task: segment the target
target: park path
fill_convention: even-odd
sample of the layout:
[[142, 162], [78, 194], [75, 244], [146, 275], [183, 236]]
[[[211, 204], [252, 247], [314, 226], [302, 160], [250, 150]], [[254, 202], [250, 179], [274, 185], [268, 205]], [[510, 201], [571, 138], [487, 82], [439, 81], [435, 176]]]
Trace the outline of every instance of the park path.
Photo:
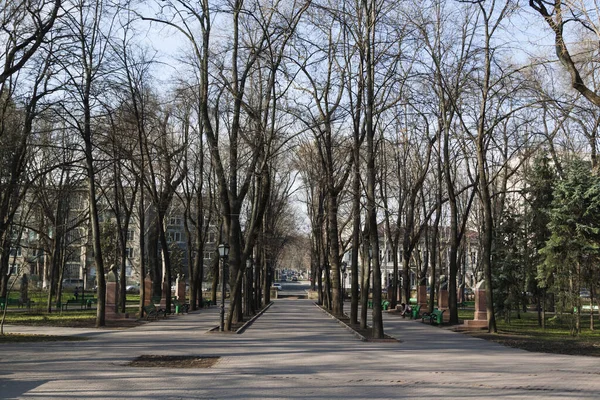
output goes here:
[[[37, 333], [82, 335], [89, 337], [88, 341], [0, 345], [0, 398], [39, 399], [126, 399], [218, 399], [419, 399], [442, 398], [595, 399], [600, 397], [600, 363], [597, 358], [539, 354], [510, 348], [385, 313], [385, 332], [399, 339], [399, 343], [363, 343], [308, 300], [289, 300], [279, 299], [242, 335], [205, 333], [219, 322], [217, 307], [124, 330], [83, 330], [59, 328], [36, 328]], [[211, 369], [179, 369], [133, 368], [125, 365], [137, 356], [148, 355], [192, 355], [221, 356], [220, 361]], [[32, 328], [8, 327], [7, 331], [31, 331]]]

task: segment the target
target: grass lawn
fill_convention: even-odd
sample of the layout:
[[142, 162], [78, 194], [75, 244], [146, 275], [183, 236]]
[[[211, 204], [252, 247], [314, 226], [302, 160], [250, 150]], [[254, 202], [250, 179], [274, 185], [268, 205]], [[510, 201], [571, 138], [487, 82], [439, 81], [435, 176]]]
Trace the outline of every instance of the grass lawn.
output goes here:
[[86, 326], [95, 323], [96, 315], [96, 310], [85, 310], [81, 311], [70, 311], [61, 313], [55, 312], [50, 314], [46, 313], [8, 312], [6, 315], [5, 324], [41, 326], [60, 326], [69, 327]]
[[[501, 317], [497, 319], [498, 334], [489, 334], [485, 331], [470, 331], [465, 333], [474, 336], [500, 343], [507, 346], [533, 351], [559, 354], [582, 355], [600, 357], [600, 321], [596, 312], [594, 316], [595, 330], [590, 330], [590, 314], [586, 313], [581, 313], [581, 332], [578, 336], [571, 335], [575, 323], [574, 316], [570, 314], [546, 314], [546, 328], [542, 329], [538, 324], [538, 317], [537, 312], [520, 313], [520, 319], [517, 313], [512, 313], [510, 323]], [[473, 310], [459, 310], [459, 319], [473, 319]]]

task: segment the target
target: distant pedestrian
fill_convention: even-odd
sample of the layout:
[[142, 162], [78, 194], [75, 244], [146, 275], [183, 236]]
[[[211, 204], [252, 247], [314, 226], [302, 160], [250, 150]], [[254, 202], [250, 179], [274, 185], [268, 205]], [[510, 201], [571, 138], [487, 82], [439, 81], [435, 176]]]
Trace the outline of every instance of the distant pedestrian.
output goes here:
[[409, 317], [411, 314], [412, 309], [410, 305], [411, 304], [408, 304], [402, 303], [400, 313], [403, 318], [405, 318], [408, 313]]
[[74, 294], [75, 300], [78, 300], [79, 290], [79, 288], [77, 287], [75, 287]]

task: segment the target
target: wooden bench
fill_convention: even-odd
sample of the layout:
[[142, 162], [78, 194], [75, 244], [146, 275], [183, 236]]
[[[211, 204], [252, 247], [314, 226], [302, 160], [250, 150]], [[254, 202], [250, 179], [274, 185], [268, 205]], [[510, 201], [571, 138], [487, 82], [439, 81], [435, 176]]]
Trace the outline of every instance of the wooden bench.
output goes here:
[[143, 307], [143, 309], [146, 315], [146, 320], [153, 319], [158, 319], [160, 315], [161, 316], [166, 317], [166, 311], [162, 309], [158, 309], [153, 303], [150, 303], [150, 304]]
[[68, 307], [78, 305], [82, 308], [85, 306], [85, 303], [82, 303], [82, 301], [83, 300], [71, 298], [73, 299], [68, 299], [66, 302], [61, 304], [61, 310], [68, 310]]
[[177, 298], [173, 298], [172, 300], [172, 304], [175, 309], [175, 313], [181, 312], [182, 313], [188, 313], [189, 311], [190, 305], [187, 303], [181, 303]]
[[422, 316], [422, 322], [425, 322], [426, 317], [428, 319], [430, 324], [434, 323], [435, 320], [436, 324], [441, 325], [443, 322], [443, 314], [446, 310], [440, 310], [436, 309], [431, 313], [424, 313]]
[[23, 304], [19, 299], [9, 298], [8, 297], [8, 302], [5, 297], [0, 297], [0, 310], [4, 310], [6, 308], [4, 307], [13, 306], [18, 306], [19, 308], [23, 306]]

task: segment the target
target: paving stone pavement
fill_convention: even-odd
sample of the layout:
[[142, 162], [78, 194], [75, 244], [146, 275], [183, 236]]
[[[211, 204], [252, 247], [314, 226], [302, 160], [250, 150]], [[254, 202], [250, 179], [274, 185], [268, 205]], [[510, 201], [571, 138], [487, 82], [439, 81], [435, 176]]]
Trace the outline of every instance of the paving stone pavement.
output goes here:
[[[243, 335], [211, 333], [206, 332], [218, 324], [218, 307], [154, 322], [125, 330], [7, 327], [8, 332], [34, 332], [48, 334], [80, 335], [88, 337], [88, 341], [11, 344], [0, 344], [0, 398], [5, 399], [300, 399], [429, 399], [433, 398], [600, 399], [600, 362], [599, 358], [540, 354], [510, 348], [390, 314], [385, 314], [385, 331], [399, 339], [399, 343], [363, 343], [308, 300], [290, 300], [278, 299]], [[139, 355], [198, 355], [223, 357], [211, 369], [135, 368], [125, 365]]]

